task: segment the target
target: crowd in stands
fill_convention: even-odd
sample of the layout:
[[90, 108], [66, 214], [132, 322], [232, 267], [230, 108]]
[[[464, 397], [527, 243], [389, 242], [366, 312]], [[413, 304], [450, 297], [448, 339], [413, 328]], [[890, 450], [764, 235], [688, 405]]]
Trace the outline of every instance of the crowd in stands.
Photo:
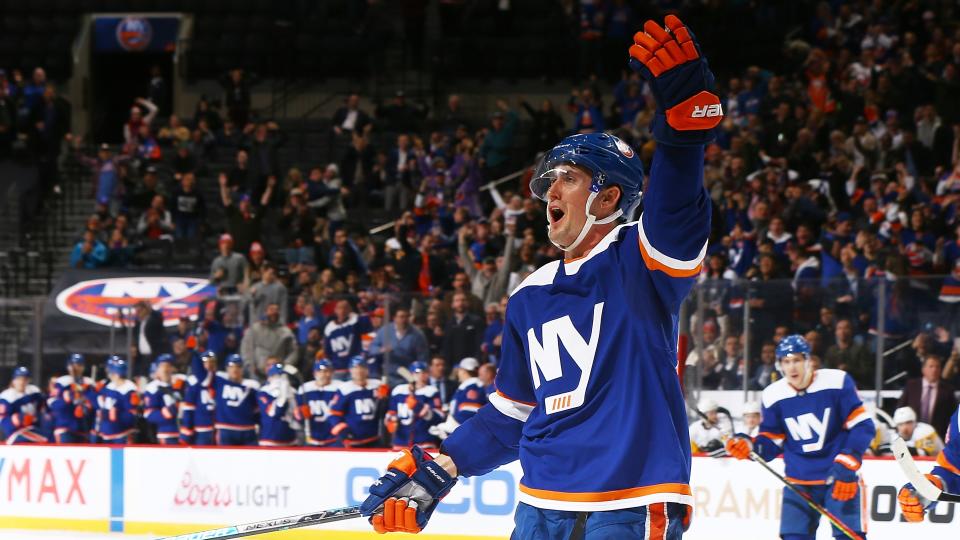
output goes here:
[[[402, 93], [373, 109], [354, 93], [333, 116], [330, 137], [338, 154], [300, 168], [280, 161], [279, 150], [287, 141], [281, 126], [251, 113], [245, 73], [235, 70], [226, 80], [229, 108], [222, 112], [212, 100], [201, 100], [193, 118], [159, 117], [150, 99], [137, 100], [123, 129], [124, 146], [95, 145], [96, 156], [86, 155], [82, 138], [69, 136], [69, 157], [89, 169], [97, 204], [71, 256], [71, 266], [90, 268], [141, 266], [144, 252], [168, 254], [182, 246], [216, 240], [217, 248], [203, 262], [219, 292], [173, 335], [139, 339], [127, 357], [140, 377], [158, 354], [170, 353], [181, 374], [189, 371], [193, 356], [210, 351], [222, 360], [238, 353], [244, 376], [267, 384], [275, 362], [308, 379], [318, 358], [342, 376], [358, 354], [389, 386], [396, 387], [412, 366], [439, 358], [449, 381], [464, 358], [476, 358], [480, 368], [497, 363], [506, 296], [530, 271], [562, 255], [547, 239], [542, 205], [530, 197], [524, 180], [491, 187], [490, 182], [524, 166], [568, 133], [606, 130], [631, 143], [648, 164], [656, 147], [647, 131], [654, 105], [648, 90], [635, 75], [626, 75], [611, 88], [602, 77], [586, 76], [564, 103], [498, 100], [493, 114], [480, 118], [464, 113], [463, 96], [452, 95], [434, 111], [408, 101]], [[918, 4], [821, 3], [786, 50], [782, 66], [750, 67], [717, 77], [725, 117], [706, 153], [704, 181], [713, 203], [714, 224], [700, 283], [705, 310], [693, 309], [686, 379], [709, 389], [761, 389], [777, 377], [772, 353], [778, 339], [795, 332], [808, 336], [819, 365], [848, 370], [861, 388], [873, 387], [880, 331], [886, 347], [911, 342], [885, 359], [885, 374], [919, 376], [930, 357], [937, 361], [937, 382], [960, 383], [959, 328], [954, 315], [960, 295], [960, 28]], [[369, 235], [370, 215], [396, 219], [384, 238]], [[230, 155], [234, 165], [222, 171], [209, 166], [213, 155]], [[604, 12], [597, 11], [583, 27], [604, 26]], [[216, 199], [202, 196], [206, 186], [216, 186]]]

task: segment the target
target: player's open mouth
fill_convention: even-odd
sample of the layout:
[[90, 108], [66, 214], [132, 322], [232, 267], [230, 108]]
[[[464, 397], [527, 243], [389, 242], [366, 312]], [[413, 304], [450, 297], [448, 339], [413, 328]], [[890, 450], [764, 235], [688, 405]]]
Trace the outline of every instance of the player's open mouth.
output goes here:
[[562, 220], [565, 214], [563, 210], [557, 207], [550, 207], [549, 212], [550, 220], [551, 224], [555, 224]]

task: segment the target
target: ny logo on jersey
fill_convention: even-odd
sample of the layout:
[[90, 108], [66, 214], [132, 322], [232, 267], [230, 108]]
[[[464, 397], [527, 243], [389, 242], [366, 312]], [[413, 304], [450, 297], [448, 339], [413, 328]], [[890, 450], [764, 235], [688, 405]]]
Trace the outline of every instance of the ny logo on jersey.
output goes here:
[[586, 388], [589, 380], [599, 340], [599, 334], [604, 303], [600, 302], [594, 306], [591, 332], [589, 340], [585, 340], [574, 326], [569, 316], [560, 317], [543, 324], [541, 330], [542, 343], [537, 340], [534, 328], [529, 328], [527, 334], [529, 346], [531, 368], [535, 389], [541, 385], [541, 372], [545, 381], [551, 381], [562, 377], [560, 353], [560, 342], [581, 370], [580, 378], [577, 387], [572, 391], [546, 397], [545, 402], [547, 415], [583, 406]]
[[98, 402], [99, 400], [99, 407], [103, 409], [110, 409], [116, 406], [117, 400], [114, 398], [106, 396], [100, 396]]
[[327, 401], [319, 400], [310, 400], [308, 404], [311, 414], [317, 422], [321, 422], [326, 421], [329, 415], [331, 409], [330, 405]]
[[411, 425], [413, 421], [413, 416], [411, 410], [407, 405], [406, 402], [401, 402], [397, 404], [397, 415], [400, 420], [401, 424], [406, 425]]
[[340, 336], [330, 339], [330, 347], [334, 353], [342, 353], [347, 352], [351, 348], [353, 336], [351, 335], [344, 336]]
[[795, 418], [791, 417], [785, 419], [786, 426], [792, 438], [796, 441], [800, 442], [810, 440], [816, 438], [814, 442], [806, 443], [802, 445], [803, 452], [814, 452], [822, 449], [824, 445], [831, 411], [829, 407], [824, 410], [823, 417], [819, 418], [812, 413], [805, 413]]
[[224, 386], [223, 389], [222, 396], [228, 406], [235, 407], [239, 406], [249, 393], [247, 388], [236, 386]]
[[720, 104], [710, 104], [712, 105], [695, 106], [691, 115], [692, 118], [705, 118], [722, 116], [722, 109]]
[[368, 415], [371, 419], [375, 413], [376, 405], [373, 399], [369, 398], [365, 398], [363, 399], [358, 399], [354, 401], [354, 405], [356, 414], [359, 415], [365, 419]]

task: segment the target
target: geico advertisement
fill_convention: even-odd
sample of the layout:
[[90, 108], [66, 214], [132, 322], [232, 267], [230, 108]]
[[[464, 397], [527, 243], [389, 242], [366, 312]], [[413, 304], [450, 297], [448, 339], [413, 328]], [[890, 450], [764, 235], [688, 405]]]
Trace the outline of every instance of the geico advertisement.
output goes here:
[[3, 516], [20, 517], [44, 517], [106, 519], [110, 517], [110, 457], [109, 450], [85, 447], [25, 446], [0, 446], [0, 524]]
[[[364, 499], [368, 486], [382, 474], [393, 453], [359, 452], [173, 449], [141, 448], [127, 448], [125, 461], [126, 483], [125, 518], [134, 521], [149, 521], [159, 515], [180, 523], [236, 523], [356, 504]], [[778, 538], [782, 484], [757, 464], [729, 459], [694, 458], [693, 483], [696, 508], [692, 526], [685, 538], [711, 540], [746, 538], [741, 526], [750, 523], [750, 538]], [[512, 518], [521, 471], [516, 461], [483, 477], [462, 479], [439, 507], [426, 531], [435, 534], [473, 534], [481, 536], [507, 536], [513, 527]], [[870, 538], [902, 540], [904, 533], [922, 534], [929, 538], [944, 538], [956, 532], [960, 517], [956, 517], [954, 505], [942, 504], [921, 524], [902, 523], [895, 496], [905, 479], [893, 460], [865, 460], [862, 474], [867, 485], [866, 510]], [[360, 519], [326, 525], [330, 530], [363, 530], [369, 527]], [[824, 520], [817, 538], [832, 537]], [[919, 463], [924, 472], [933, 467], [930, 461]], [[782, 460], [775, 460], [773, 466], [782, 471]]]

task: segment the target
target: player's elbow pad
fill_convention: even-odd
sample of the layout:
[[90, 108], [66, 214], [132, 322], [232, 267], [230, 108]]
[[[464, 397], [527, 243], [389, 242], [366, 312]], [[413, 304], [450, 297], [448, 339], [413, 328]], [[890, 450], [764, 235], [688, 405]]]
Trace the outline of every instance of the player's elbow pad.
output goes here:
[[519, 456], [519, 441], [522, 433], [523, 423], [500, 412], [490, 404], [479, 409], [476, 415], [460, 426], [445, 440], [441, 448], [441, 452], [451, 457], [457, 467], [459, 476], [477, 476], [485, 474], [506, 463], [517, 460]]

